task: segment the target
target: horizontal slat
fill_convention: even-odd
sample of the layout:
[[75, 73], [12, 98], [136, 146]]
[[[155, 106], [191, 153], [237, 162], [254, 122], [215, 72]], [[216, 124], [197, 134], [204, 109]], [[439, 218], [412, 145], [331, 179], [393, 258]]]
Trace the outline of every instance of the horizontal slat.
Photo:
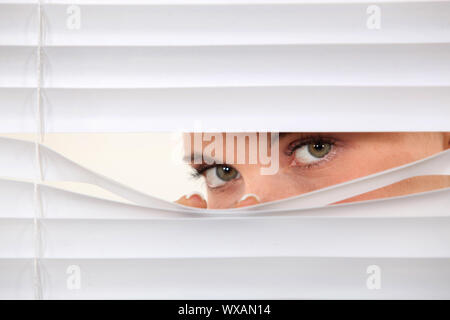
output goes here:
[[[213, 210], [196, 210], [184, 211], [154, 208], [149, 208], [106, 200], [70, 192], [39, 184], [39, 191], [43, 204], [43, 215], [48, 218], [65, 219], [161, 219], [184, 218], [207, 218], [228, 217], [232, 216], [239, 217], [297, 216], [357, 217], [426, 217], [449, 216], [450, 198], [450, 188], [406, 196], [362, 202], [314, 208], [298, 209], [299, 208], [267, 210], [261, 207], [259, 211], [244, 210], [217, 212]], [[1, 179], [0, 184], [1, 197], [0, 206], [0, 218], [34, 218], [35, 208], [33, 200], [34, 194], [34, 188], [32, 183], [13, 181]]]
[[338, 43], [385, 43], [450, 42], [450, 29], [448, 25], [448, 17], [450, 13], [450, 2], [392, 3], [380, 3], [382, 27], [378, 30], [368, 29], [366, 25], [368, 3], [305, 3], [291, 4], [274, 2], [266, 5], [262, 3], [247, 4], [201, 5], [126, 5], [125, 1], [122, 6], [92, 5], [80, 6], [81, 20], [80, 30], [67, 29], [67, 5], [47, 5], [43, 7], [48, 27], [45, 45], [201, 45], [260, 44]]
[[333, 257], [431, 257], [450, 258], [450, 217], [422, 218], [346, 218], [280, 217], [260, 218], [249, 218], [196, 219], [124, 220], [94, 220], [46, 219], [42, 220], [44, 244], [43, 258], [112, 258], [209, 257], [307, 256], [318, 257], [328, 256]]
[[[216, 46], [192, 47], [45, 47], [43, 77], [43, 86], [54, 88], [163, 88], [172, 87], [279, 86], [296, 85], [321, 86], [450, 86], [450, 44], [394, 44], [390, 45], [296, 45], [274, 46]], [[0, 87], [24, 87], [36, 85], [36, 47], [2, 47], [0, 54]]]
[[[42, 10], [45, 22], [44, 45], [188, 45], [241, 44], [287, 44], [310, 43], [417, 43], [450, 42], [450, 35], [447, 18], [450, 13], [450, 3], [446, 1], [385, 1], [381, 2], [367, 1], [228, 1], [90, 1], [42, 1]], [[37, 0], [32, 1], [0, 1], [0, 45], [36, 45], [38, 40]], [[376, 4], [381, 8], [381, 28], [376, 30], [367, 29], [366, 23], [369, 15], [366, 11], [368, 6]], [[66, 9], [73, 4], [79, 5], [82, 23], [80, 29], [68, 29], [67, 24], [69, 14]]]
[[[285, 217], [281, 216], [263, 217], [247, 217], [143, 219], [56, 219], [44, 218], [40, 220], [43, 258], [91, 259], [169, 258], [266, 257], [392, 257], [415, 258], [450, 258], [450, 217], [361, 217]], [[2, 243], [0, 247], [0, 257], [9, 258], [34, 258], [33, 219], [12, 219], [2, 218], [0, 222]]]
[[54, 47], [45, 48], [48, 65], [44, 78], [44, 86], [55, 88], [107, 88], [194, 87], [285, 85], [417, 85], [439, 86], [450, 85], [450, 44], [435, 44], [431, 45], [362, 45], [248, 46], [170, 47]]
[[[448, 299], [450, 295], [450, 259], [348, 258], [297, 258], [281, 257], [276, 258], [166, 259], [105, 260], [101, 259], [41, 259], [43, 279], [43, 299], [49, 299]], [[0, 286], [0, 298], [32, 298], [31, 260], [10, 260], [0, 259], [0, 266]], [[373, 265], [379, 266], [380, 270], [381, 290], [369, 290], [366, 284], [368, 277], [367, 268]], [[69, 289], [67, 285], [70, 275], [66, 272], [71, 265], [79, 267], [80, 289]]]
[[[367, 298], [450, 298], [450, 261], [446, 259], [352, 259], [268, 258], [257, 259], [200, 259], [196, 260], [174, 259], [152, 261], [146, 260], [117, 261], [105, 260], [51, 260], [44, 261], [44, 268], [53, 275], [49, 287], [43, 294], [48, 298], [109, 298], [190, 299], [253, 299], [350, 298], [356, 299]], [[79, 265], [81, 269], [82, 291], [67, 290], [65, 270], [69, 264]], [[366, 270], [369, 265], [379, 265], [382, 271], [382, 290], [368, 290], [366, 284], [368, 276]]]
[[[45, 208], [45, 217], [61, 219], [70, 218], [93, 219], [140, 219], [189, 218], [202, 218], [229, 217], [233, 214], [238, 217], [296, 216], [357, 217], [423, 217], [450, 216], [450, 188], [413, 195], [386, 199], [314, 208], [301, 209], [267, 210], [261, 208], [257, 211], [245, 211], [214, 213], [214, 211], [197, 210], [185, 212], [167, 209], [146, 208], [89, 197], [49, 187], [41, 186], [41, 192]], [[14, 212], [8, 212], [7, 217], [14, 217]], [[19, 216], [27, 216], [22, 211]]]
[[[373, 4], [388, 3], [405, 3], [428, 2], [444, 2], [449, 0], [281, 0], [283, 1], [275, 0], [154, 0], [150, 2], [147, 0], [40, 0], [46, 3], [53, 4], [72, 4], [95, 5], [103, 4], [104, 5], [142, 5], [144, 4], [152, 6], [157, 6], [170, 4], [171, 5], [181, 5], [201, 4], [205, 5], [228, 4], [256, 4], [254, 5], [263, 4], [310, 4], [333, 3], [338, 3], [342, 4], [351, 3], [369, 3]], [[23, 2], [35, 2], [39, 0], [16, 0]], [[9, 2], [15, 0], [0, 0], [0, 2]]]
[[[333, 132], [344, 131], [445, 131], [449, 130], [450, 108], [450, 87], [371, 87], [272, 86], [264, 87], [182, 88], [150, 89], [46, 89], [42, 91], [45, 98], [42, 105], [45, 132], [137, 132], [160, 131], [192, 131], [200, 123], [203, 130], [230, 131], [252, 130], [257, 131], [328, 131]], [[35, 98], [33, 89], [3, 88], [0, 92], [0, 107], [4, 115], [0, 120], [0, 132], [36, 132]], [[214, 110], [226, 110], [218, 113]]]
[[0, 0], [0, 4], [12, 5], [23, 4], [37, 4], [39, 0]]

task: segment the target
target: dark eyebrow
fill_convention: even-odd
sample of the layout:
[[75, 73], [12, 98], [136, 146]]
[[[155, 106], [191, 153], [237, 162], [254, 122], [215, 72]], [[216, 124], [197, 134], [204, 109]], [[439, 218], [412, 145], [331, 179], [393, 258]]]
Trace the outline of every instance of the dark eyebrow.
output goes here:
[[[189, 155], [187, 155], [183, 157], [183, 161], [186, 162], [191, 165], [200, 165], [206, 163], [205, 159], [207, 159], [211, 164], [211, 162], [215, 163], [216, 162], [215, 159], [208, 157], [204, 156], [204, 154], [202, 158], [202, 155], [203, 154], [194, 152]], [[195, 158], [203, 159], [201, 164], [195, 164], [193, 163]]]

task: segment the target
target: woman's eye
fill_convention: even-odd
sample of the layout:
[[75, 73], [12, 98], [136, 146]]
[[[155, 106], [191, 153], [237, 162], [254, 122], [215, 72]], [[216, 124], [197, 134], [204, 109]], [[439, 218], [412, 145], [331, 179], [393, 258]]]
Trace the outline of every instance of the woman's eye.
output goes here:
[[207, 185], [211, 188], [215, 188], [223, 185], [232, 180], [237, 179], [241, 176], [238, 171], [232, 167], [224, 165], [218, 165], [205, 171], [205, 178]]
[[307, 144], [301, 146], [295, 150], [295, 156], [297, 161], [308, 164], [316, 162], [323, 158], [330, 152], [332, 148], [332, 144], [318, 141], [320, 142], [315, 142]]

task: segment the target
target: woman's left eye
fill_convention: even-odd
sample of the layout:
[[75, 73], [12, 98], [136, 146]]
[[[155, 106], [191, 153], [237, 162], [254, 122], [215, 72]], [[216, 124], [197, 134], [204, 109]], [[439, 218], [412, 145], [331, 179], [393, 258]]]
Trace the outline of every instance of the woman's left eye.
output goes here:
[[329, 154], [333, 147], [331, 143], [322, 142], [318, 141], [316, 142], [312, 142], [301, 146], [296, 149], [294, 153], [296, 160], [302, 163], [309, 164], [317, 162], [324, 158], [328, 154]]
[[207, 185], [211, 188], [216, 188], [226, 184], [228, 182], [240, 178], [240, 174], [237, 170], [230, 166], [224, 165], [218, 165], [210, 168], [205, 171], [205, 178]]

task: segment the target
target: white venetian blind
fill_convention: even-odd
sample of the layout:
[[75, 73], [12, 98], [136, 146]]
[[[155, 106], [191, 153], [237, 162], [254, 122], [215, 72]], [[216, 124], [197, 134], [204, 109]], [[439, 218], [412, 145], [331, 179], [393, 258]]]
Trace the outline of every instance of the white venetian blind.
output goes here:
[[[191, 130], [197, 121], [204, 130], [239, 130], [318, 131], [359, 131], [403, 131], [414, 130], [431, 131], [448, 129], [450, 94], [450, 42], [449, 19], [450, 3], [446, 1], [389, 1], [376, 4], [380, 11], [380, 29], [369, 29], [367, 9], [375, 2], [356, 1], [60, 1], [42, 1], [42, 112], [46, 132], [109, 132]], [[36, 46], [38, 42], [38, 11], [36, 1], [1, 3], [0, 103], [4, 107], [0, 132], [34, 132], [36, 73]], [[79, 12], [79, 30], [75, 23]]]
[[[291, 0], [282, 2], [265, 0], [71, 1], [0, 1], [0, 133], [36, 133], [37, 143], [0, 138], [0, 296], [4, 298], [374, 298], [450, 298], [450, 188], [397, 198], [333, 206], [325, 205], [417, 175], [450, 174], [450, 151], [398, 168], [286, 200], [228, 212], [190, 209], [143, 194], [87, 169], [45, 146], [45, 133], [90, 132], [213, 131], [450, 131], [450, 1], [325, 1]], [[40, 182], [69, 180], [95, 184], [128, 199], [133, 205], [109, 201], [52, 188]], [[382, 268], [382, 290], [370, 290], [366, 287], [367, 267], [373, 265]], [[80, 271], [80, 289], [68, 289], [67, 282], [74, 267]], [[371, 29], [367, 22], [374, 13], [380, 14], [380, 28]]]

